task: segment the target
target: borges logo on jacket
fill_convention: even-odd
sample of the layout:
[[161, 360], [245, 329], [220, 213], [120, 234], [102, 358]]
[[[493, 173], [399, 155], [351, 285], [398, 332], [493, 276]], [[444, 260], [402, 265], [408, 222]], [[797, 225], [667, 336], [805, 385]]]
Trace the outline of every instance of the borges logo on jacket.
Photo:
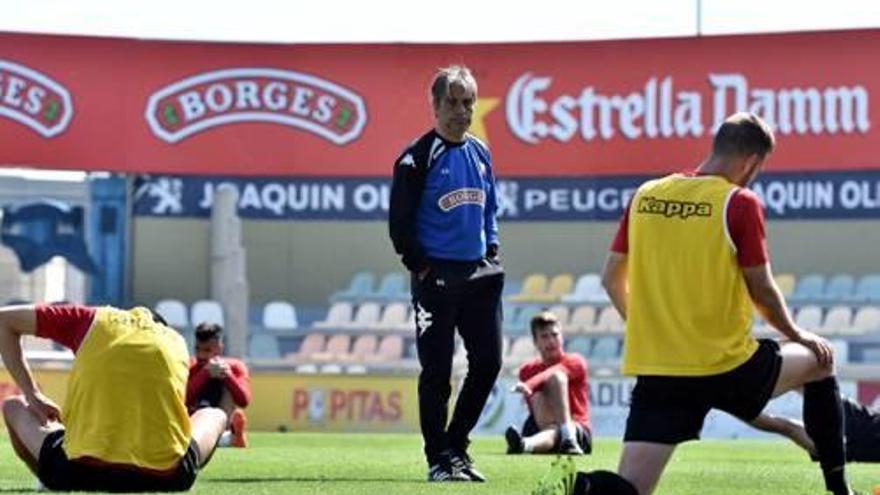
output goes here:
[[52, 138], [65, 131], [73, 115], [72, 99], [68, 90], [58, 82], [31, 68], [5, 60], [0, 59], [0, 117], [6, 117], [30, 128], [46, 138]]
[[473, 204], [481, 206], [485, 204], [485, 193], [482, 189], [465, 188], [452, 191], [442, 196], [438, 201], [438, 205], [445, 213], [456, 207], [466, 204]]
[[145, 116], [154, 135], [168, 143], [175, 143], [201, 131], [222, 125], [240, 122], [263, 122], [280, 124], [313, 133], [338, 145], [344, 145], [359, 137], [367, 121], [366, 107], [361, 96], [332, 82], [308, 74], [271, 68], [234, 68], [203, 73], [171, 84], [154, 93], [148, 100]]

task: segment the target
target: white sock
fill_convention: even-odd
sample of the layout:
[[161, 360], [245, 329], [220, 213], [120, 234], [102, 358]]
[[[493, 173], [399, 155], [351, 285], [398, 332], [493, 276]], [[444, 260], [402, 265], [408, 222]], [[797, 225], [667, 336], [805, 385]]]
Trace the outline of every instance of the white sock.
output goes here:
[[526, 453], [531, 453], [533, 452], [535, 447], [535, 443], [534, 439], [530, 437], [527, 437], [523, 439], [524, 451]]
[[566, 440], [573, 442], [575, 435], [574, 430], [574, 426], [572, 422], [568, 422], [560, 427], [561, 440], [565, 441]]

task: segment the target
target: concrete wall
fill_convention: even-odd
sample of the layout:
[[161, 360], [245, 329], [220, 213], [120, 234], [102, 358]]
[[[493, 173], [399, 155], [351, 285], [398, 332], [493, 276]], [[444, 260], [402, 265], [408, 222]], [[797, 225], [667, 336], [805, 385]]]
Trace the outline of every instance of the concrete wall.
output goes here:
[[[252, 302], [261, 303], [274, 299], [286, 299], [301, 305], [322, 305], [333, 291], [345, 286], [355, 272], [367, 269], [379, 274], [403, 269], [393, 253], [384, 222], [303, 222], [243, 221], [243, 233]], [[134, 226], [134, 293], [136, 302], [150, 304], [163, 297], [174, 297], [190, 302], [208, 295], [208, 220], [167, 220], [136, 218]], [[857, 274], [880, 271], [880, 222], [872, 221], [777, 221], [767, 225], [774, 271], [799, 274], [847, 272]], [[510, 277], [519, 278], [536, 271], [552, 274], [563, 272], [581, 273], [600, 270], [616, 227], [614, 222], [579, 223], [544, 222], [540, 223], [505, 223], [501, 226], [504, 262]]]

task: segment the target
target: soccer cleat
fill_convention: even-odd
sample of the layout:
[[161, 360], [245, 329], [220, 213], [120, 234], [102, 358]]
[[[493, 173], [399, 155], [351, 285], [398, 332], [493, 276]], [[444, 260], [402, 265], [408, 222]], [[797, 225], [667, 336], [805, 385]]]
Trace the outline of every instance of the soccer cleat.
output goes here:
[[469, 477], [463, 473], [454, 469], [447, 459], [443, 459], [437, 464], [431, 465], [428, 472], [427, 481], [432, 482], [447, 482], [470, 481]]
[[505, 432], [505, 439], [507, 443], [507, 454], [520, 454], [524, 452], [524, 442], [522, 436], [514, 426], [509, 426]]
[[230, 423], [231, 437], [230, 442], [233, 447], [241, 448], [245, 448], [248, 446], [248, 442], [246, 432], [246, 426], [247, 420], [244, 411], [241, 409], [236, 409], [232, 414]]
[[571, 457], [557, 457], [551, 464], [550, 468], [542, 477], [538, 482], [537, 486], [532, 490], [531, 495], [573, 495], [577, 473], [574, 462]]
[[559, 448], [559, 453], [565, 455], [584, 455], [584, 452], [580, 446], [575, 442], [569, 439], [561, 441]]
[[450, 463], [454, 469], [468, 477], [469, 481], [480, 482], [486, 482], [487, 480], [485, 476], [474, 467], [473, 459], [463, 450], [454, 449], [450, 449], [449, 454]]

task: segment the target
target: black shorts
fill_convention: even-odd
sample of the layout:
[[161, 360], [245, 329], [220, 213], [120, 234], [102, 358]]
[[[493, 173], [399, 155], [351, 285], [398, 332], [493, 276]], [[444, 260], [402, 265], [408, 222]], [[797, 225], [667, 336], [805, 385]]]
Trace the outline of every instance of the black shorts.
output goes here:
[[[576, 441], [583, 451], [584, 453], [589, 454], [592, 450], [592, 439], [590, 431], [582, 425], [575, 422], [575, 433]], [[522, 435], [525, 437], [531, 436], [539, 432], [540, 430], [532, 415], [529, 415], [522, 427]], [[553, 450], [557, 452], [560, 446], [561, 435], [557, 435], [555, 444]]]
[[632, 392], [630, 408], [624, 439], [625, 443], [635, 441], [668, 444], [677, 444], [685, 441], [698, 439], [706, 416], [710, 409], [719, 409], [747, 422], [758, 416], [771, 398], [781, 369], [782, 361], [779, 344], [774, 340], [761, 339], [757, 351], [744, 363], [731, 371], [716, 375], [692, 377], [666, 376], [639, 376]]
[[64, 433], [63, 429], [50, 433], [44, 441], [39, 454], [38, 467], [38, 478], [45, 487], [51, 490], [64, 491], [144, 492], [149, 491], [169, 492], [174, 491], [186, 491], [193, 485], [198, 472], [200, 461], [198, 448], [195, 441], [191, 441], [189, 447], [180, 461], [175, 472], [168, 475], [158, 475], [140, 470], [135, 467], [121, 466], [99, 466], [68, 459], [62, 447]]

